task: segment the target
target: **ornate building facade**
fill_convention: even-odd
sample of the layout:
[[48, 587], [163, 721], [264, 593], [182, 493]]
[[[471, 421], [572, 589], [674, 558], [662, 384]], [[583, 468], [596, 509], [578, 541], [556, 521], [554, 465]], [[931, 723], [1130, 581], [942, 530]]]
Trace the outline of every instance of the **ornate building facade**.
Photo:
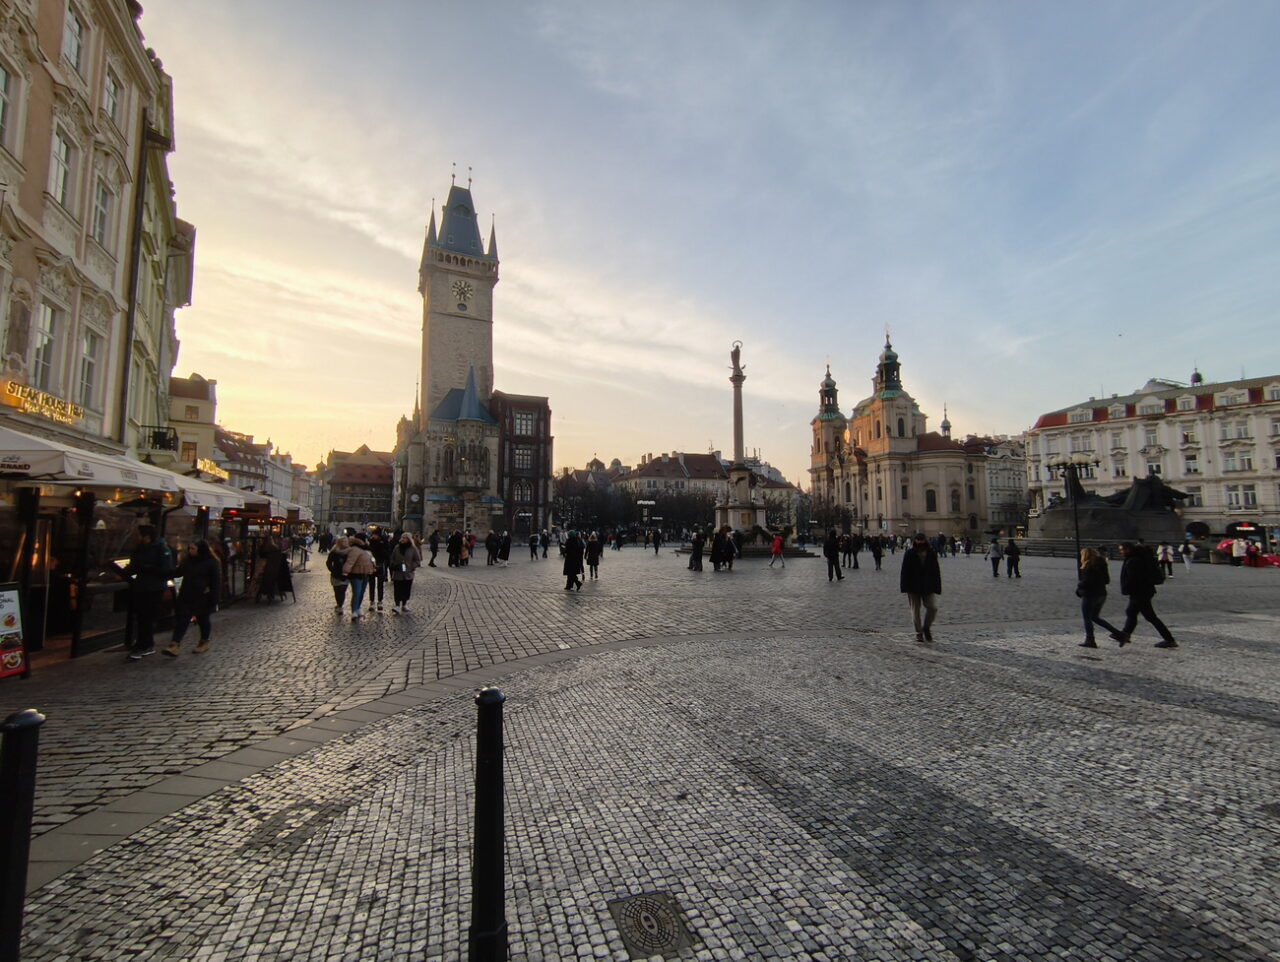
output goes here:
[[897, 536], [922, 531], [930, 535], [975, 536], [986, 530], [988, 506], [985, 448], [952, 440], [950, 423], [944, 418], [941, 434], [927, 430], [927, 417], [903, 386], [899, 357], [887, 338], [873, 378], [873, 393], [858, 403], [848, 418], [840, 410], [836, 383], [829, 370], [820, 385], [820, 410], [812, 421], [811, 490], [816, 514], [822, 507], [856, 533]]
[[1128, 395], [1088, 399], [1041, 416], [1027, 435], [1027, 455], [1032, 511], [1038, 514], [1061, 487], [1061, 465], [1065, 459], [1077, 458], [1083, 487], [1104, 496], [1128, 489], [1134, 479], [1154, 474], [1187, 497], [1178, 509], [1188, 533], [1197, 537], [1225, 534], [1232, 523], [1251, 522], [1275, 532], [1280, 531], [1280, 375], [1209, 383], [1196, 371], [1188, 384], [1155, 378]]
[[469, 529], [482, 534], [491, 528], [519, 533], [550, 526], [552, 417], [547, 398], [494, 392], [493, 350], [494, 290], [500, 277], [495, 232], [492, 228], [487, 247], [483, 244], [471, 191], [453, 183], [438, 226], [432, 211], [419, 269], [419, 292], [423, 299], [423, 326], [419, 399], [412, 416], [399, 421], [395, 453], [395, 515], [406, 531]]

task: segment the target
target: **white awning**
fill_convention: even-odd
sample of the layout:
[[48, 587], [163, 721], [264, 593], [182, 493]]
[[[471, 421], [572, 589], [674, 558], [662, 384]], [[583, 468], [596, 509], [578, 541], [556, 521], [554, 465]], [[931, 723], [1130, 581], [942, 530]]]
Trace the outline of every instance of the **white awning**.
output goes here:
[[180, 490], [176, 475], [164, 469], [122, 456], [98, 453], [27, 435], [8, 428], [0, 427], [0, 478], [10, 480], [28, 480], [39, 483], [52, 483], [127, 488], [176, 493]]
[[216, 484], [188, 476], [175, 474], [176, 483], [183, 493], [186, 506], [207, 507], [217, 512], [227, 508], [243, 508], [246, 502], [245, 491], [223, 484]]

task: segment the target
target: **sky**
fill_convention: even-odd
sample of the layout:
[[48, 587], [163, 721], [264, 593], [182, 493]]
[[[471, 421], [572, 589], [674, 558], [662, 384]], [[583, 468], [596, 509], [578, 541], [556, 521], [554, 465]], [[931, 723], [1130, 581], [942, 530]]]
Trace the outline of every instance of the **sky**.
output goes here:
[[1169, 0], [1054, 3], [903, 0], [636, 2], [632, 0], [147, 0], [140, 27], [175, 82], [176, 151], [168, 158], [180, 215], [198, 228], [194, 303], [178, 312], [179, 376], [195, 372], [218, 381], [219, 421], [313, 464], [333, 449], [392, 449], [396, 421], [413, 407], [423, 317], [416, 279], [426, 223], [457, 178], [471, 185], [484, 237], [494, 224], [501, 263], [494, 322], [495, 387], [551, 399], [556, 468], [675, 451], [732, 451], [731, 343], [742, 341], [746, 446], [805, 487], [819, 384], [829, 363], [846, 415], [867, 394], [887, 329], [901, 358], [903, 382], [937, 431], [945, 407], [956, 435], [1020, 433], [1045, 412], [1142, 386], [1151, 376], [1186, 381], [1197, 368], [1209, 382], [1280, 373], [1280, 60], [1280, 3]]

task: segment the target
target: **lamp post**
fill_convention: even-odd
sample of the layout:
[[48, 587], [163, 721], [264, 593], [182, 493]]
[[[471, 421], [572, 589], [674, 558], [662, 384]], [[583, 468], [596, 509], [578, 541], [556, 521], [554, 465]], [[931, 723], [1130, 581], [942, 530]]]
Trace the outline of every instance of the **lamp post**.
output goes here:
[[1045, 462], [1047, 468], [1061, 470], [1065, 476], [1067, 496], [1072, 506], [1073, 527], [1074, 531], [1076, 564], [1078, 565], [1081, 549], [1080, 529], [1078, 509], [1079, 495], [1083, 493], [1080, 481], [1080, 472], [1082, 468], [1092, 467], [1096, 468], [1100, 463], [1099, 459], [1082, 453], [1075, 453], [1057, 460]]

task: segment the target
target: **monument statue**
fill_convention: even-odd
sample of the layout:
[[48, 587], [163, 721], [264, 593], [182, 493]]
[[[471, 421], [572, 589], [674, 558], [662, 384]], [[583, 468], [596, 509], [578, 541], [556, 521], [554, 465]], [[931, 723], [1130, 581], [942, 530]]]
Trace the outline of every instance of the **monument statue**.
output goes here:
[[1065, 494], [1052, 496], [1041, 516], [1031, 519], [1029, 535], [1033, 538], [1068, 539], [1074, 537], [1075, 525], [1078, 519], [1081, 542], [1112, 543], [1117, 541], [1143, 539], [1149, 541], [1180, 541], [1184, 536], [1183, 524], [1175, 509], [1189, 495], [1167, 486], [1158, 475], [1150, 474], [1144, 478], [1135, 478], [1128, 489], [1107, 496], [1085, 491], [1079, 480], [1077, 471], [1067, 469], [1065, 473]]
[[755, 527], [765, 527], [767, 522], [765, 505], [754, 502], [752, 489], [754, 481], [751, 470], [745, 464], [742, 387], [746, 378], [741, 361], [741, 341], [734, 341], [731, 352], [732, 372], [730, 380], [733, 385], [733, 420], [734, 446], [733, 461], [729, 470], [729, 482], [724, 503], [716, 506], [717, 528], [727, 525], [738, 530], [750, 531]]

